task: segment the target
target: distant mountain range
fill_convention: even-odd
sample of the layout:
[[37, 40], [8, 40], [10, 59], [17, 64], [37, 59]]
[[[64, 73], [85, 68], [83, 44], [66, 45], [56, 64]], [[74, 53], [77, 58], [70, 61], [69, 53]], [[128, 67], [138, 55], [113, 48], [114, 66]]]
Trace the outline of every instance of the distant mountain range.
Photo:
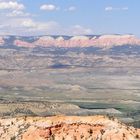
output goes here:
[[82, 47], [97, 47], [105, 49], [111, 48], [115, 46], [122, 46], [126, 45], [133, 46], [140, 46], [140, 39], [133, 35], [125, 34], [127, 35], [92, 35], [74, 36], [47, 36], [32, 36], [28, 37], [18, 36], [0, 36], [0, 47], [13, 47], [11, 46], [18, 47], [34, 48], [37, 47], [62, 47], [67, 48]]

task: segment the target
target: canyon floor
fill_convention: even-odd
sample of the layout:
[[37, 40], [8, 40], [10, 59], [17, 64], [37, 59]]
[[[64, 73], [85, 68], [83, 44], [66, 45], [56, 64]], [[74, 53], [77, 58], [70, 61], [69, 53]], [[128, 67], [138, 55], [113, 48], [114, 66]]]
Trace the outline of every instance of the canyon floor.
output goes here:
[[[104, 49], [92, 47], [86, 48], [43, 48], [43, 47], [27, 49], [28, 48], [18, 48], [15, 46], [11, 46], [7, 43], [7, 48], [4, 46], [0, 48], [0, 114], [1, 120], [0, 131], [2, 140], [20, 140], [21, 138], [24, 140], [32, 140], [55, 139], [78, 139], [96, 139], [113, 140], [126, 139], [131, 140], [139, 139], [139, 134], [136, 128], [140, 128], [140, 69], [139, 65], [140, 59], [139, 55], [140, 53], [140, 47], [136, 46], [119, 46], [108, 49]], [[119, 121], [105, 117], [97, 116], [99, 117], [90, 117], [98, 115], [115, 116]], [[56, 115], [77, 116], [82, 116], [80, 117], [59, 117], [45, 118], [48, 116], [58, 116]]]

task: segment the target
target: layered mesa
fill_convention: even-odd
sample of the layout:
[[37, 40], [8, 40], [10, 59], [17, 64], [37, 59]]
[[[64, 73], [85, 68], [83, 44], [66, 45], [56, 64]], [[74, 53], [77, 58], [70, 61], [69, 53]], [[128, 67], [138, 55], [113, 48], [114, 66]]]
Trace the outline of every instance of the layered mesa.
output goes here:
[[9, 44], [8, 39], [12, 36], [1, 36], [0, 39], [0, 46], [7, 44], [10, 45], [14, 45], [18, 47], [25, 47], [32, 48], [40, 46], [38, 47], [90, 47], [92, 46], [104, 48], [110, 48], [113, 46], [131, 45], [140, 45], [140, 39], [138, 38], [133, 35], [102, 35], [98, 36], [94, 35], [87, 35], [83, 36], [48, 36], [30, 37], [23, 37], [15, 36], [15, 37], [11, 39], [10, 44]]

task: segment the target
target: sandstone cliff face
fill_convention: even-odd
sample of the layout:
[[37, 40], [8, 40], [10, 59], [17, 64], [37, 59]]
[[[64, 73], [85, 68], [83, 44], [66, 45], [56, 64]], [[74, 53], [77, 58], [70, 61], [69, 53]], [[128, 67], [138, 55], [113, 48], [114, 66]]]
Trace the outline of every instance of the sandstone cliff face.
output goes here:
[[24, 41], [19, 40], [15, 40], [14, 43], [15, 46], [22, 47], [32, 48], [35, 47], [34, 44]]
[[3, 38], [1, 36], [0, 38], [0, 46], [2, 46], [5, 42]]
[[109, 47], [115, 46], [128, 45], [126, 44], [134, 45], [138, 45], [140, 44], [140, 40], [135, 37], [136, 36], [130, 35], [104, 35], [102, 36], [97, 39], [93, 39], [91, 40], [91, 44], [95, 45], [96, 46], [107, 47], [111, 48]]
[[140, 132], [139, 130], [132, 127], [129, 127], [123, 124], [122, 124], [115, 119], [102, 116], [77, 117], [73, 117], [57, 116], [55, 117], [40, 118], [38, 117], [30, 117], [7, 119], [1, 119], [0, 122], [0, 140], [98, 140], [139, 140], [140, 138]]
[[[32, 48], [37, 47], [68, 47], [66, 48], [75, 47], [91, 47], [89, 46], [104, 48], [104, 49], [113, 47], [114, 46], [130, 45], [140, 45], [140, 39], [139, 39], [133, 35], [103, 35], [101, 36], [74, 36], [65, 38], [64, 36], [56, 36], [58, 37], [48, 36], [36, 37], [36, 39], [30, 42], [23, 39], [15, 39], [13, 43], [15, 46], [22, 47]], [[4, 43], [2, 38], [0, 38], [0, 44]]]

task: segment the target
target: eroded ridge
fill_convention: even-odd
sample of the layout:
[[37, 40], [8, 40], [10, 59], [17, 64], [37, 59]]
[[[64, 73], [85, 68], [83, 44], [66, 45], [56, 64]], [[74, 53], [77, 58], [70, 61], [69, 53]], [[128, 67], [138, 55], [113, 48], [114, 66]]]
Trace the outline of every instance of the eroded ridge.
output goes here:
[[140, 138], [140, 130], [123, 124], [116, 119], [112, 117], [111, 118], [103, 116], [90, 116], [86, 117], [64, 116], [56, 116], [54, 117], [24, 117], [8, 119], [1, 119], [0, 122], [1, 126], [0, 127], [0, 140], [82, 140], [92, 140], [96, 139], [101, 140], [139, 140]]

